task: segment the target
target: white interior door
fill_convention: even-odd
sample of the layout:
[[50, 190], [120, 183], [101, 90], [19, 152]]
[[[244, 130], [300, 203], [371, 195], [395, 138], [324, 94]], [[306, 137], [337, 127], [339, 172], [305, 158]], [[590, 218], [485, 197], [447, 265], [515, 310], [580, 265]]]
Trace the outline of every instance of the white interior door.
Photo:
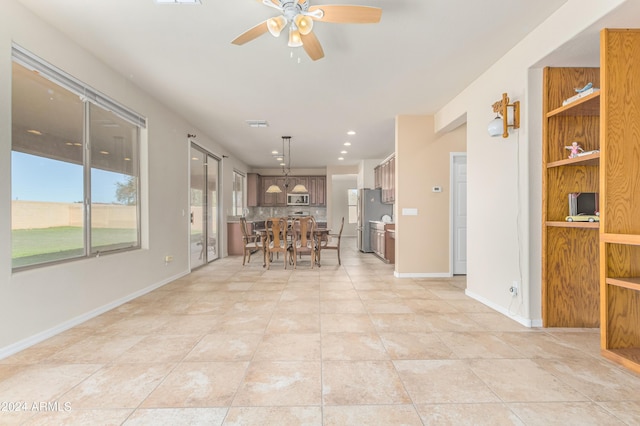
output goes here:
[[452, 156], [451, 172], [452, 176], [452, 242], [452, 266], [454, 275], [463, 275], [467, 273], [467, 172], [466, 167], [467, 163], [466, 154], [456, 154]]

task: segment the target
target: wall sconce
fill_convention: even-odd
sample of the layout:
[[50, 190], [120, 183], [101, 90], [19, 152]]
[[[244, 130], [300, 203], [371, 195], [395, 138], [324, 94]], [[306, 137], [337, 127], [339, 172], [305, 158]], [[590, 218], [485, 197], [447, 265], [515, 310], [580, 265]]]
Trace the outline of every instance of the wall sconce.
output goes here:
[[502, 135], [503, 139], [509, 136], [508, 128], [518, 129], [519, 127], [520, 101], [516, 101], [512, 104], [509, 103], [509, 98], [506, 93], [503, 92], [502, 99], [496, 102], [492, 105], [493, 111], [497, 114], [495, 119], [489, 123], [488, 130], [490, 136], [494, 137]]

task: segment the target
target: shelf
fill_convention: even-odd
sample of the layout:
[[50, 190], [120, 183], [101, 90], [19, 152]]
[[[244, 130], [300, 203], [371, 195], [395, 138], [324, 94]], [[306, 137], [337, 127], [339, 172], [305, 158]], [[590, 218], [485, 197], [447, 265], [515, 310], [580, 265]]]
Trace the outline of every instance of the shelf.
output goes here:
[[636, 291], [640, 291], [640, 277], [624, 278], [614, 278], [608, 277], [605, 282], [609, 285], [626, 288], [632, 290]]
[[620, 244], [633, 245], [640, 245], [640, 235], [629, 234], [602, 233], [600, 237], [600, 241], [606, 243]]
[[547, 163], [547, 168], [550, 168], [564, 166], [599, 166], [600, 152], [592, 154], [574, 158], [568, 158], [561, 160]]
[[559, 227], [574, 228], [599, 229], [599, 222], [578, 222], [556, 221], [548, 221], [544, 224], [549, 227]]
[[595, 116], [600, 114], [600, 91], [598, 91], [578, 100], [564, 106], [555, 109], [547, 113], [547, 118], [558, 116]]

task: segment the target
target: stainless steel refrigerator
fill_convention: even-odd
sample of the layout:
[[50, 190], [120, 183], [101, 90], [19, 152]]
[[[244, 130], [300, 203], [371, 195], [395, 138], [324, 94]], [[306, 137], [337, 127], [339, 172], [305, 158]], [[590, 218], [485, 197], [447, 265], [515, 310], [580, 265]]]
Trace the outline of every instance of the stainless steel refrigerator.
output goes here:
[[358, 192], [358, 213], [357, 232], [358, 236], [357, 241], [357, 246], [360, 251], [365, 252], [372, 252], [370, 241], [370, 221], [381, 221], [383, 216], [386, 215], [392, 216], [393, 212], [393, 204], [383, 204], [381, 201], [381, 189], [360, 189]]

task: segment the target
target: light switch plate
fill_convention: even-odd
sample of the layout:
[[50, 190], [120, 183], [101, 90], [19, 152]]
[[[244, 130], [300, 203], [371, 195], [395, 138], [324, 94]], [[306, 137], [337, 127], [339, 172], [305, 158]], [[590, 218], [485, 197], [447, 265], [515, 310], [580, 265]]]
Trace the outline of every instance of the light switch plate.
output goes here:
[[402, 215], [405, 216], [417, 216], [418, 214], [418, 209], [416, 208], [403, 208], [402, 211]]

